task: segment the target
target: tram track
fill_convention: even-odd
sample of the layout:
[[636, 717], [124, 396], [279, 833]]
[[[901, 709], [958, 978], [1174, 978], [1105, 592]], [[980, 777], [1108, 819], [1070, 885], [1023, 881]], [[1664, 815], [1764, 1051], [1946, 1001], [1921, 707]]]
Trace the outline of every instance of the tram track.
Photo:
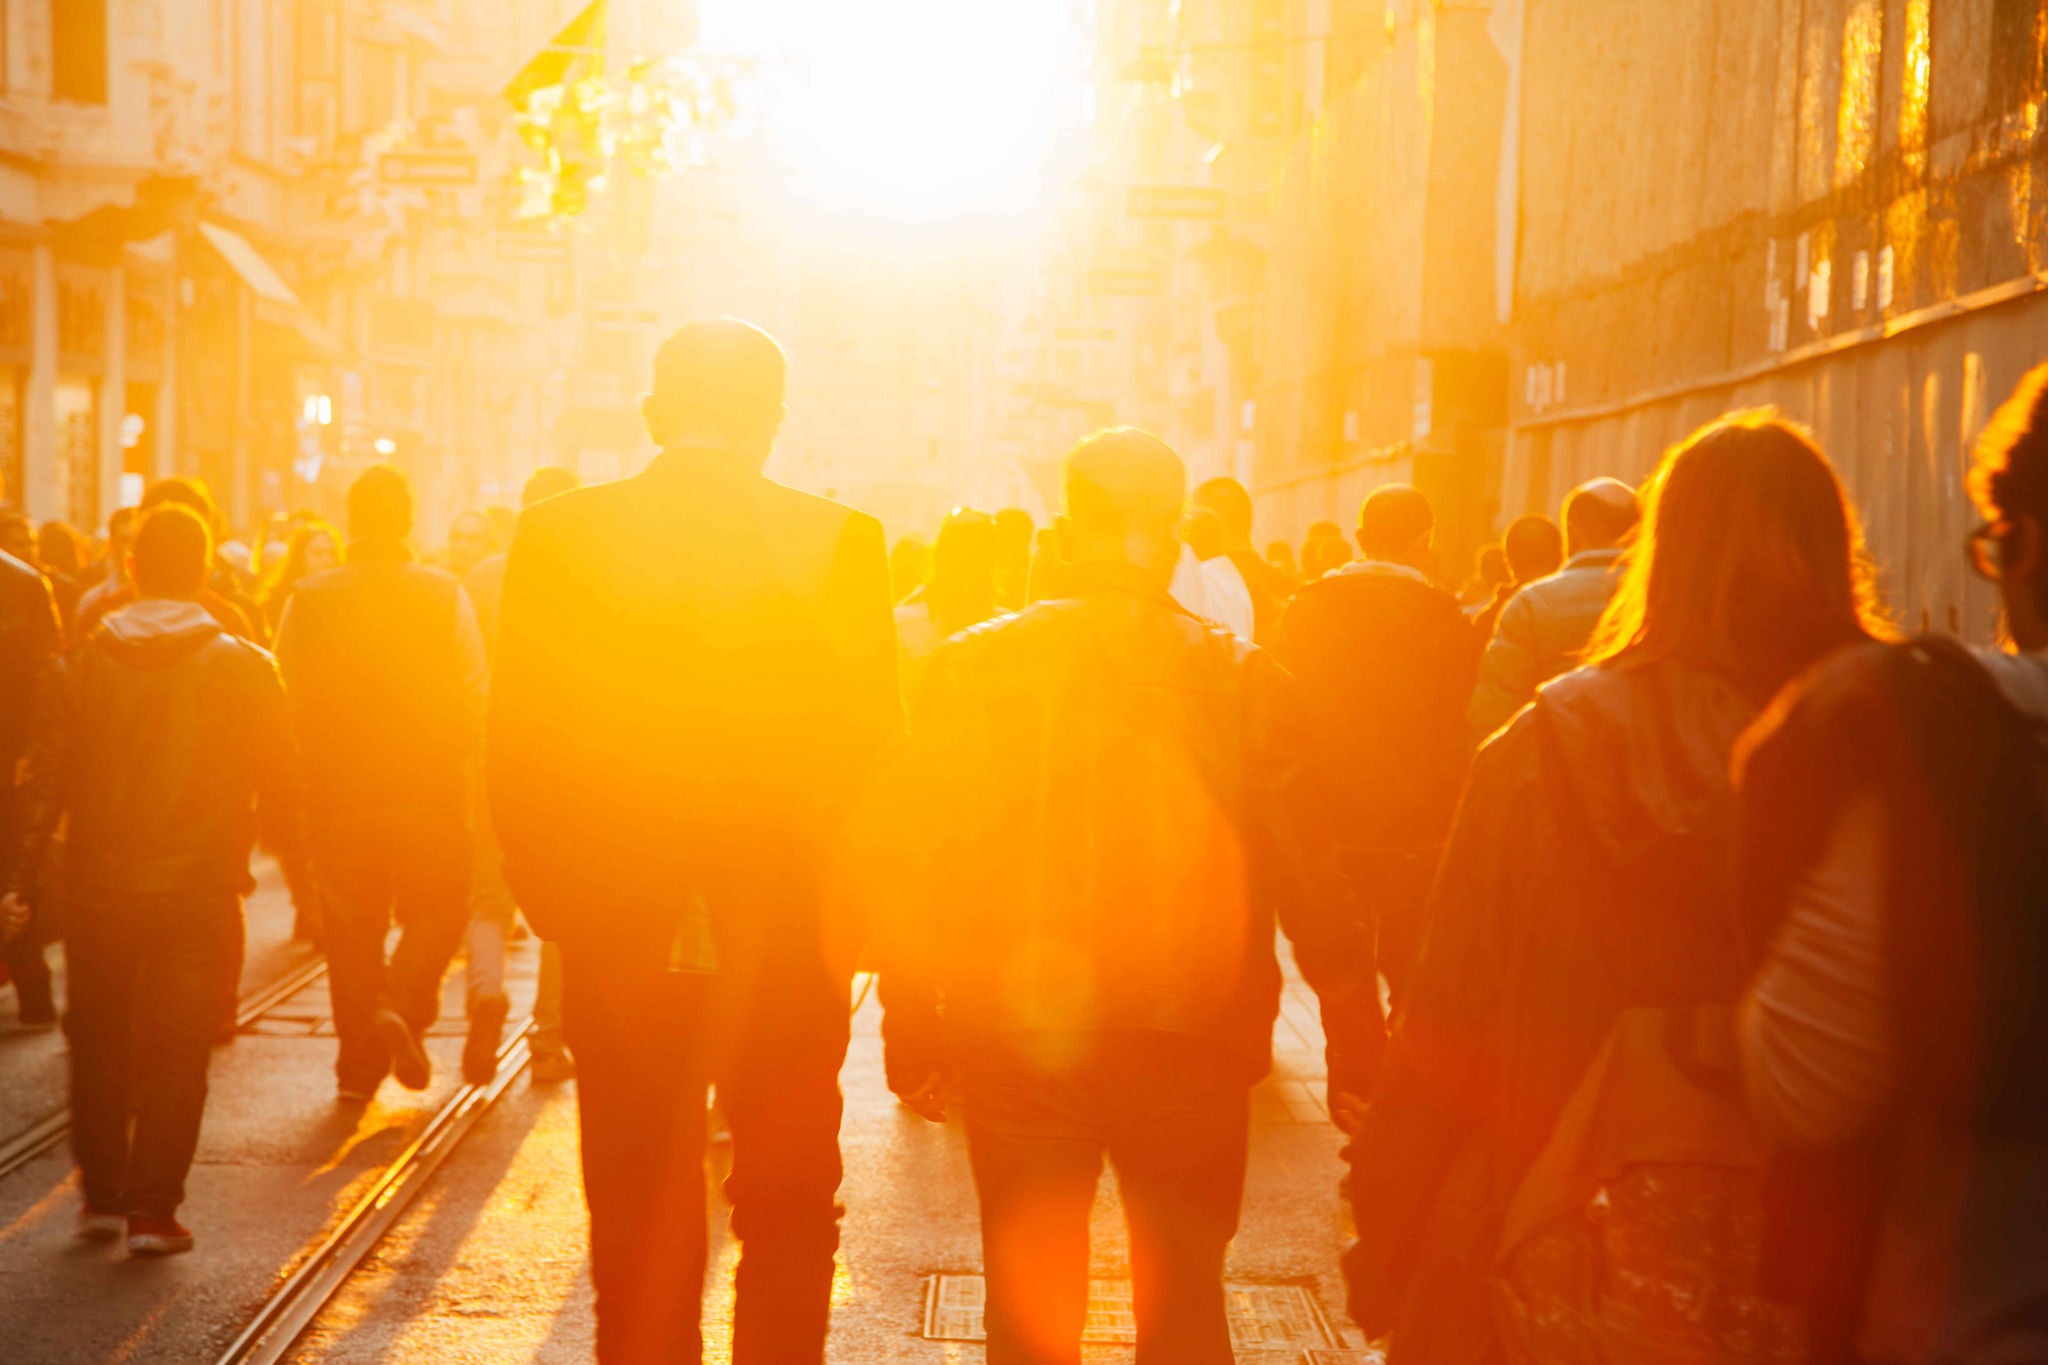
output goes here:
[[509, 1040], [499, 1048], [497, 1073], [487, 1085], [462, 1085], [435, 1114], [420, 1134], [382, 1171], [311, 1254], [279, 1282], [257, 1315], [217, 1360], [216, 1365], [277, 1365], [290, 1351], [474, 1127], [525, 1070], [530, 1060], [529, 1018], [512, 1023]]
[[[63, 1142], [69, 1135], [71, 1124], [68, 1106], [58, 1108], [0, 1144], [0, 1181]], [[271, 982], [257, 989], [237, 1005], [236, 1029], [246, 1028], [327, 974], [325, 958], [315, 956], [296, 965]]]

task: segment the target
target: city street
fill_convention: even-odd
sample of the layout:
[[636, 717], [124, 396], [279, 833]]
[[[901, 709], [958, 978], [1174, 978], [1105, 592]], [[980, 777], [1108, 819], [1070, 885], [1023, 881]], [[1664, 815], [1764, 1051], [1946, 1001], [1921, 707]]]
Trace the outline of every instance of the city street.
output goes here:
[[[9, 1365], [215, 1360], [457, 1087], [461, 965], [455, 968], [431, 1046], [437, 1063], [435, 1086], [417, 1096], [388, 1081], [368, 1111], [341, 1109], [332, 1101], [332, 1038], [323, 979], [295, 993], [215, 1054], [209, 1114], [185, 1209], [200, 1244], [191, 1256], [149, 1262], [72, 1236], [78, 1196], [67, 1150], [59, 1146], [0, 1180], [0, 1319], [7, 1321]], [[298, 1362], [464, 1361], [486, 1365], [588, 1361], [593, 1320], [577, 1150], [575, 1087], [534, 1087], [523, 1075], [510, 1086], [284, 1358]], [[967, 1336], [954, 1285], [927, 1322], [933, 1278], [979, 1272], [978, 1223], [960, 1128], [931, 1126], [894, 1102], [882, 1080], [878, 1005], [863, 1001], [847, 1066], [845, 1230], [829, 1360], [837, 1363], [978, 1361], [983, 1351], [968, 1341], [926, 1339], [926, 1330]], [[1305, 1290], [1342, 1342], [1342, 1291], [1335, 1266], [1348, 1236], [1335, 1192], [1340, 1140], [1323, 1107], [1319, 1032], [1313, 996], [1292, 979], [1276, 1033], [1277, 1073], [1257, 1090], [1244, 1224], [1229, 1265], [1246, 1323], [1263, 1310], [1271, 1339], [1294, 1334], [1269, 1290]], [[0, 1084], [11, 1134], [63, 1098], [60, 1035], [0, 1032]], [[301, 961], [305, 949], [287, 943], [291, 911], [273, 874], [250, 903], [251, 950], [244, 995]], [[706, 1295], [707, 1359], [728, 1359], [733, 1246], [714, 1201], [713, 1276]], [[1112, 1282], [1127, 1273], [1113, 1179], [1105, 1177], [1095, 1216], [1095, 1277]], [[537, 955], [530, 940], [511, 957], [515, 1021], [528, 1011]], [[1299, 1363], [1304, 1345], [1275, 1342], [1272, 1349], [1240, 1348], [1240, 1361]], [[1129, 1347], [1091, 1346], [1090, 1360], [1127, 1361]]]

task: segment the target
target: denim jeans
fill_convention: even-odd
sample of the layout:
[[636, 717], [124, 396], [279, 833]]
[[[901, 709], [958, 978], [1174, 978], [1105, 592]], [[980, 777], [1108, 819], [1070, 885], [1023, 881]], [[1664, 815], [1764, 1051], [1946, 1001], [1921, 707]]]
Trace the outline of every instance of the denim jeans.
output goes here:
[[220, 894], [200, 897], [81, 898], [74, 900], [67, 933], [68, 1005], [66, 1017], [72, 1080], [73, 1143], [87, 1202], [101, 1211], [170, 1214], [181, 1204], [207, 1095], [207, 1073], [223, 990], [232, 990], [240, 958], [241, 906], [237, 895]]
[[960, 1070], [970, 1158], [981, 1209], [989, 1365], [1078, 1365], [1088, 1297], [1091, 1209], [1105, 1156], [1115, 1171], [1128, 1225], [1139, 1365], [1228, 1365], [1233, 1360], [1222, 1283], [1225, 1254], [1238, 1225], [1247, 1161], [1249, 1090], [1241, 1063], [1197, 1039], [1134, 1031], [1023, 1036], [983, 1041], [966, 1049]]

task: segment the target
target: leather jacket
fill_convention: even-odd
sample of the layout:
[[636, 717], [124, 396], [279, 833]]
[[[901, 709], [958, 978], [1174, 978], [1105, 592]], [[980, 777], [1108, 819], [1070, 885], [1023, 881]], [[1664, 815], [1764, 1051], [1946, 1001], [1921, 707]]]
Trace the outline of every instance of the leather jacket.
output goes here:
[[50, 673], [40, 693], [22, 792], [25, 818], [8, 890], [22, 890], [62, 815], [70, 814], [66, 854], [67, 886], [84, 897], [243, 894], [254, 887], [247, 863], [258, 833], [258, 800], [276, 831], [289, 838], [297, 808], [296, 767], [281, 685], [269, 654], [224, 632], [202, 607], [191, 602], [149, 598], [112, 614]]
[[[934, 655], [895, 810], [913, 827], [905, 858], [909, 885], [889, 888], [879, 945], [893, 1082], [937, 1057], [932, 1050], [1024, 1035], [1149, 1029], [1213, 1042], [1249, 1080], [1267, 1070], [1281, 984], [1274, 943], [1275, 916], [1289, 934], [1306, 977], [1329, 999], [1363, 989], [1349, 974], [1371, 969], [1370, 943], [1356, 943], [1356, 926], [1324, 919], [1331, 907], [1310, 893], [1289, 828], [1276, 814], [1298, 767], [1289, 738], [1289, 677], [1262, 649], [1190, 615], [1130, 567], [1076, 566], [1066, 585], [1072, 595], [975, 627]], [[1352, 1043], [1333, 1026], [1332, 1049]]]

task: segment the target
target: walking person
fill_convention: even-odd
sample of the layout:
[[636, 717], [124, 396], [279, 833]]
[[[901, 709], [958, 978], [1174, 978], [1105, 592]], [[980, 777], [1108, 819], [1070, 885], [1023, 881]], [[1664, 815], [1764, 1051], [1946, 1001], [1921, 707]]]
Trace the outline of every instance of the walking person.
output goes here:
[[143, 516], [132, 542], [133, 603], [110, 613], [65, 660], [43, 693], [23, 791], [26, 819], [5, 887], [7, 918], [18, 916], [28, 882], [60, 819], [68, 816], [66, 945], [73, 1140], [85, 1194], [78, 1230], [94, 1239], [126, 1235], [131, 1254], [189, 1251], [194, 1236], [176, 1217], [200, 1130], [219, 998], [235, 988], [243, 929], [241, 899], [255, 887], [248, 865], [260, 818], [287, 842], [295, 829], [299, 795], [284, 696], [270, 656], [225, 631], [197, 601], [207, 579], [211, 546], [208, 526], [190, 510], [170, 504]]
[[[21, 802], [16, 786], [17, 769], [34, 733], [35, 698], [62, 645], [62, 630], [54, 595], [47, 579], [32, 565], [0, 551], [0, 694], [16, 700], [0, 709], [0, 879], [27, 890], [32, 887], [41, 862], [9, 870], [19, 853]], [[0, 924], [0, 958], [15, 989], [17, 1022], [28, 1029], [54, 1028], [57, 1018], [42, 926], [25, 901], [12, 920]]]
[[2038, 1000], [2048, 963], [2048, 575], [2048, 364], [2030, 372], [1980, 436], [1970, 490], [1986, 521], [1969, 542], [1974, 567], [1997, 585], [2013, 652], [1968, 648], [1939, 636], [1848, 651], [1798, 682], [1745, 739], [1742, 767], [1743, 891], [1750, 943], [1767, 946], [1739, 1013], [1740, 1068], [1753, 1112], [1780, 1142], [1765, 1233], [1777, 1263], [1776, 1284], [1807, 1308], [1813, 1361], [1989, 1362], [2048, 1359], [2048, 1020]]
[[823, 1360], [838, 1239], [840, 1071], [847, 1047], [855, 933], [828, 936], [824, 910], [828, 860], [842, 818], [901, 725], [884, 533], [874, 519], [773, 483], [761, 474], [784, 415], [786, 357], [767, 333], [728, 318], [685, 325], [660, 347], [643, 413], [660, 453], [639, 477], [563, 494], [524, 512], [505, 571], [489, 747], [492, 805], [509, 885], [538, 932], [562, 944], [568, 1037], [575, 1056], [601, 1362], [698, 1361], [706, 1239], [706, 1083], [714, 1084], [731, 1129], [733, 1170], [725, 1186], [739, 1247], [732, 1355], [736, 1365]]
[[[1462, 722], [1482, 643], [1453, 595], [1429, 579], [1435, 523], [1426, 495], [1407, 485], [1391, 485], [1374, 491], [1360, 507], [1356, 539], [1363, 557], [1302, 587], [1283, 615], [1273, 644], [1276, 657], [1296, 677], [1309, 757], [1295, 817], [1316, 862], [1321, 893], [1345, 907], [1398, 997], [1404, 992], [1429, 890], [1469, 763]], [[1350, 1068], [1354, 1082], [1369, 1078], [1376, 1050]], [[1368, 1092], [1347, 1090], [1347, 1115]]]
[[[503, 856], [491, 820], [487, 794], [479, 783], [474, 806], [474, 852], [466, 951], [465, 995], [469, 1029], [463, 1056], [464, 1078], [472, 1084], [484, 1084], [495, 1076], [502, 1029], [510, 1005], [504, 989], [504, 960], [519, 914], [515, 897], [504, 879]], [[559, 945], [543, 939], [530, 1037], [531, 1077], [536, 1084], [556, 1085], [574, 1078], [575, 1068], [564, 1038], [562, 969]], [[473, 565], [463, 582], [474, 606], [487, 651], [495, 664], [499, 612], [507, 555], [498, 552]], [[521, 510], [579, 486], [578, 477], [565, 467], [547, 466], [534, 471], [522, 488]]]
[[1262, 558], [1253, 547], [1254, 506], [1249, 490], [1237, 479], [1219, 475], [1196, 486], [1190, 499], [1194, 506], [1213, 512], [1219, 519], [1223, 536], [1222, 551], [1237, 569], [1251, 598], [1257, 643], [1270, 646], [1285, 607], [1298, 587], [1294, 576]]
[[[466, 926], [470, 865], [470, 792], [480, 745], [487, 668], [482, 638], [466, 595], [452, 575], [414, 563], [407, 542], [413, 523], [413, 498], [403, 473], [381, 464], [360, 474], [348, 491], [346, 564], [300, 582], [284, 609], [276, 647], [307, 771], [308, 847], [320, 894], [336, 1031], [338, 1092], [343, 1101], [367, 1102], [388, 1073], [409, 1089], [426, 1089], [433, 1069], [422, 1039], [440, 1012], [441, 983]], [[385, 942], [394, 917], [403, 931], [387, 962]]]
[[1370, 953], [1312, 899], [1275, 823], [1277, 787], [1289, 774], [1284, 673], [1250, 641], [1195, 618], [1170, 597], [1187, 481], [1182, 460], [1155, 436], [1126, 428], [1093, 435], [1070, 452], [1064, 469], [1066, 594], [957, 636], [933, 657], [895, 813], [911, 808], [875, 896], [885, 928], [879, 949], [888, 1081], [906, 1104], [935, 1120], [960, 1096], [981, 1216], [990, 1365], [1076, 1365], [1087, 1312], [1091, 1209], [1104, 1157], [1115, 1170], [1129, 1225], [1140, 1363], [1225, 1365], [1232, 1357], [1222, 1278], [1226, 1249], [1238, 1226], [1246, 1171], [1249, 1087], [1267, 1070], [1282, 981], [1274, 948], [1276, 911], [1323, 1003], [1334, 1060], [1364, 1051], [1352, 1035], [1378, 1022], [1358, 1004], [1370, 991]]
[[1641, 518], [1636, 491], [1617, 480], [1602, 477], [1581, 485], [1568, 496], [1564, 509], [1565, 562], [1561, 569], [1522, 585], [1500, 610], [1484, 654], [1468, 717], [1473, 734], [1481, 741], [1490, 736], [1532, 700], [1541, 684], [1578, 666], [1609, 603], [1621, 582], [1624, 546]]
[[[1586, 667], [1556, 681], [1479, 752], [1429, 906], [1429, 933], [1361, 1134], [1346, 1153], [1359, 1240], [1344, 1261], [1353, 1316], [1372, 1338], [1391, 1332], [1393, 1365], [1467, 1365], [1506, 1358], [1505, 1325], [1519, 1361], [1731, 1359], [1750, 1349], [1770, 1359], [1796, 1344], [1796, 1325], [1758, 1289], [1754, 1239], [1742, 1242], [1739, 1216], [1756, 1210], [1757, 1166], [1689, 1164], [1685, 1150], [1723, 1151], [1743, 1134], [1678, 1126], [1735, 1092], [1729, 1084], [1703, 1098], [1686, 1078], [1710, 1069], [1692, 1050], [1699, 1016], [1719, 1012], [1722, 1026], [1748, 974], [1733, 913], [1734, 798], [1727, 772], [1737, 738], [1784, 683], [1837, 648], [1869, 639], [1875, 623], [1854, 517], [1832, 466], [1804, 432], [1767, 412], [1737, 414], [1701, 429], [1667, 456], [1653, 484], [1641, 542]], [[1666, 1062], [1656, 1103], [1599, 1105], [1601, 1077], [1633, 1078], [1649, 1011], [1652, 1062], [1677, 1038], [1688, 1041], [1679, 1075]]]

